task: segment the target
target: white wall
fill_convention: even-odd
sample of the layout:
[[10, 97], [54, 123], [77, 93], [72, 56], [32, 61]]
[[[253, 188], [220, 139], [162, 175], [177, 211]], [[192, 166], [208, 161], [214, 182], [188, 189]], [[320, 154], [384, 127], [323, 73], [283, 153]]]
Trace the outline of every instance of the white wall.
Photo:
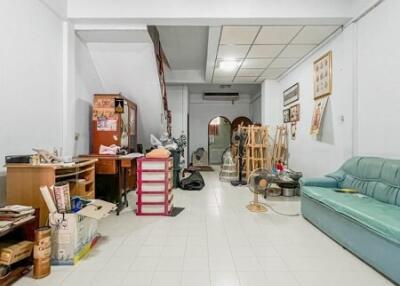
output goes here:
[[68, 0], [38, 0], [40, 1], [45, 5], [52, 11], [58, 15], [62, 18], [66, 18], [67, 16], [67, 4]]
[[[282, 92], [284, 90], [297, 82], [300, 84], [300, 100], [301, 118], [297, 125], [297, 135], [295, 140], [289, 139], [289, 166], [294, 169], [303, 171], [305, 176], [309, 176], [314, 174], [321, 175], [336, 170], [343, 162], [347, 158], [351, 156], [352, 137], [348, 135], [348, 130], [352, 130], [352, 95], [353, 89], [352, 85], [353, 67], [352, 62], [353, 40], [353, 32], [350, 27], [333, 42], [322, 48], [313, 56], [286, 77], [280, 83], [281, 89], [278, 95], [280, 99], [280, 111], [282, 114]], [[328, 102], [323, 121], [323, 128], [321, 136], [316, 137], [310, 135], [310, 129], [314, 105], [313, 94], [313, 61], [331, 49], [333, 56], [333, 90]], [[340, 116], [344, 116], [344, 122], [340, 121]], [[281, 113], [279, 118], [283, 119]]]
[[259, 95], [255, 95], [254, 98], [251, 99], [250, 106], [250, 118], [253, 122], [254, 123], [260, 123], [262, 122], [261, 109], [261, 94], [257, 94]]
[[97, 93], [104, 93], [105, 91], [103, 85], [95, 67], [88, 49], [87, 45], [81, 41], [78, 37], [76, 37], [75, 44], [75, 64], [76, 68], [75, 85], [75, 99], [74, 103], [76, 116], [74, 130], [79, 139], [75, 141], [74, 152], [75, 155], [86, 154], [90, 153], [91, 116], [93, 99], [93, 95]]
[[357, 132], [357, 153], [390, 157], [400, 158], [399, 114], [400, 110], [400, 82], [399, 78], [400, 62], [400, 16], [400, 0], [387, 0], [357, 24], [357, 56], [357, 60], [358, 118], [356, 128]]
[[145, 149], [150, 146], [150, 134], [157, 136], [161, 135], [162, 129], [162, 116], [163, 112], [161, 92], [160, 87], [153, 44], [150, 42], [128, 43], [89, 43], [88, 46], [94, 64], [102, 81], [104, 88], [107, 93], [119, 93], [134, 101], [138, 106], [138, 142], [142, 143]]
[[167, 88], [168, 102], [168, 106], [171, 111], [172, 115], [172, 137], [177, 138], [183, 134], [187, 136], [187, 119], [189, 103], [188, 100], [188, 87], [184, 85], [168, 85]]
[[[9, 0], [0, 2], [0, 33], [1, 37], [0, 54], [0, 84], [1, 96], [0, 112], [1, 116], [0, 123], [0, 166], [4, 166], [4, 156], [12, 154], [32, 154], [32, 147], [51, 149], [62, 146], [62, 21], [41, 2], [36, 0]], [[4, 179], [0, 179], [0, 204], [4, 199]]]
[[[188, 120], [189, 104], [189, 100], [188, 87], [185, 85], [167, 85], [168, 107], [172, 114], [172, 135], [174, 138], [178, 138], [182, 135], [188, 136]], [[188, 163], [188, 148], [185, 148], [185, 162]]]
[[[397, 130], [398, 112], [400, 108], [400, 100], [397, 94], [400, 86], [400, 82], [397, 78], [398, 70], [400, 66], [400, 51], [395, 47], [399, 45], [399, 38], [393, 35], [400, 34], [400, 20], [397, 15], [400, 10], [400, 3], [395, 0], [387, 0], [358, 22], [349, 26], [334, 40], [322, 47], [286, 76], [278, 82], [265, 82], [262, 89], [263, 97], [263, 116], [267, 124], [282, 123], [282, 92], [296, 82], [300, 82], [300, 94], [301, 118], [297, 128], [297, 138], [293, 141], [289, 138], [289, 167], [303, 172], [305, 176], [319, 176], [335, 170], [347, 159], [354, 155], [378, 155], [388, 157], [400, 157], [400, 152], [398, 146], [400, 136], [393, 130]], [[323, 123], [322, 135], [316, 138], [309, 134], [314, 101], [313, 96], [313, 61], [329, 50], [333, 51], [333, 91], [329, 99]], [[274, 85], [272, 89], [267, 88]]]
[[214, 118], [218, 116], [225, 116], [231, 121], [237, 117], [242, 116], [250, 117], [250, 100], [248, 95], [241, 95], [241, 97], [246, 98], [238, 101], [233, 104], [230, 102], [204, 101], [202, 98], [202, 94], [189, 94], [189, 152], [190, 156], [197, 148], [204, 147], [207, 151], [208, 145], [208, 123]]

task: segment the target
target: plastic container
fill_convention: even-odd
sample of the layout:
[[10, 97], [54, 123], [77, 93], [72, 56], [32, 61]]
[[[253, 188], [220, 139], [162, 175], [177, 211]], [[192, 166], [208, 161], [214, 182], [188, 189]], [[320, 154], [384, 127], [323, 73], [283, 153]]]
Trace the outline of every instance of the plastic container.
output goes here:
[[137, 179], [137, 203], [136, 214], [140, 216], [143, 215], [170, 215], [172, 208], [172, 199], [173, 201], [172, 188], [173, 185], [172, 178], [173, 171], [172, 158], [163, 159], [151, 158], [138, 158]]

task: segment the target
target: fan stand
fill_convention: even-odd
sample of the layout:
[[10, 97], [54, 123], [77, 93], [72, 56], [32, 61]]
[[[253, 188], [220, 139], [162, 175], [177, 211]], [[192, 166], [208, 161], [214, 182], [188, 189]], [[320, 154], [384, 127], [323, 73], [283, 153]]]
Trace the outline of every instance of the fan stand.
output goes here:
[[231, 181], [231, 185], [234, 186], [246, 186], [247, 184], [247, 182], [243, 180], [243, 164], [242, 160], [243, 160], [242, 156], [239, 155], [239, 176], [238, 180]]
[[261, 203], [258, 200], [258, 195], [255, 191], [254, 193], [254, 200], [249, 203], [246, 207], [249, 211], [259, 213], [267, 212], [267, 208]]

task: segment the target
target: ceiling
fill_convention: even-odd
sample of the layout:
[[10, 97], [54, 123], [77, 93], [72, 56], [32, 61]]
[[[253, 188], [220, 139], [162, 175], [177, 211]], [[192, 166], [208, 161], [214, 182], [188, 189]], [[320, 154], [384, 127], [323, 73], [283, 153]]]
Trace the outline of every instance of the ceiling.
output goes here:
[[[254, 83], [261, 82], [266, 79], [276, 79], [338, 29], [340, 26], [306, 26], [297, 25], [293, 26], [223, 26], [220, 34], [217, 51], [213, 68], [212, 83]], [[222, 69], [218, 66], [222, 60], [237, 61], [237, 67], [227, 70]]]
[[157, 26], [160, 36], [160, 40], [163, 48], [167, 56], [171, 69], [180, 70], [204, 70], [206, 61], [207, 54], [208, 32], [208, 27], [200, 26]]
[[245, 94], [249, 95], [251, 97], [256, 95], [260, 93], [261, 89], [261, 85], [259, 84], [234, 84], [230, 85], [210, 84], [191, 84], [189, 85], [188, 86], [190, 95], [191, 94], [202, 94], [206, 92], [237, 92], [242, 95]]

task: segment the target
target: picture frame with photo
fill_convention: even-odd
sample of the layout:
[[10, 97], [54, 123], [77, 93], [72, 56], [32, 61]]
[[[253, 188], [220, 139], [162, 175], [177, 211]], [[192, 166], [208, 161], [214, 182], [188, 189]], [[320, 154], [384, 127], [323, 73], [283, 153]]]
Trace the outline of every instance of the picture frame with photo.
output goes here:
[[315, 101], [315, 104], [312, 119], [310, 133], [312, 135], [316, 135], [320, 134], [322, 127], [322, 122], [326, 107], [329, 97], [324, 97]]
[[300, 104], [296, 104], [290, 107], [290, 122], [295, 122], [300, 121]]
[[318, 99], [322, 97], [330, 95], [332, 92], [332, 51], [329, 51], [314, 62], [314, 100]]
[[286, 108], [288, 109], [284, 109], [283, 112], [283, 122], [286, 123], [290, 122], [290, 108]]
[[299, 83], [296, 83], [284, 91], [283, 92], [283, 105], [286, 106], [299, 100]]
[[297, 128], [297, 122], [291, 122], [290, 131], [292, 141], [293, 140], [297, 139], [296, 138]]

